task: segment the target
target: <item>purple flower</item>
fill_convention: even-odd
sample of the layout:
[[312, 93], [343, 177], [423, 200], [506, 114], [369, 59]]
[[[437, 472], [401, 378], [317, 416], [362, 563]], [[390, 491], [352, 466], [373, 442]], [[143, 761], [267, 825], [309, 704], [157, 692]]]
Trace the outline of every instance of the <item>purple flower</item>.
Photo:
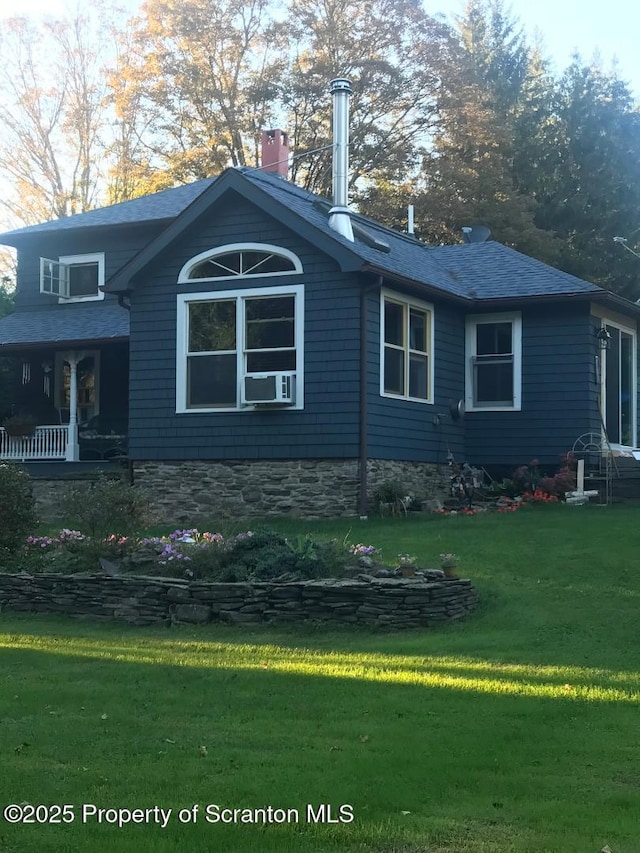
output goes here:
[[359, 556], [370, 556], [378, 552], [378, 550], [375, 546], [369, 545], [365, 545], [360, 543], [353, 546], [349, 549], [351, 554]]

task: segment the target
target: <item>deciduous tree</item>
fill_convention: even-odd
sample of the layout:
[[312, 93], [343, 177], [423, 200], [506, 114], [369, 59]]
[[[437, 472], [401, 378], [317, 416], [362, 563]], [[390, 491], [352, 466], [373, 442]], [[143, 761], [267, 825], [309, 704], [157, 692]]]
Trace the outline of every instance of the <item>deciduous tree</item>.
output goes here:
[[60, 21], [47, 20], [39, 26], [22, 17], [4, 21], [0, 39], [3, 60], [0, 70], [0, 169], [12, 185], [13, 192], [3, 196], [2, 203], [9, 213], [26, 224], [81, 212], [95, 206], [99, 198], [104, 149], [103, 131], [105, 127], [107, 104], [100, 45], [105, 42], [97, 37], [103, 26], [101, 19], [102, 7], [94, 7], [93, 11]]
[[[412, 0], [321, 0], [292, 0], [284, 26], [291, 43], [292, 62], [281, 93], [295, 151], [316, 150], [331, 143], [331, 104], [327, 95], [328, 81], [336, 77], [348, 77], [352, 84], [350, 134], [350, 181], [356, 195], [363, 187], [379, 181], [399, 181], [417, 172], [420, 153], [428, 143], [436, 117], [437, 96], [450, 59], [453, 35], [444, 22], [426, 14], [421, 4]], [[328, 194], [330, 185], [331, 153], [294, 162], [292, 179], [310, 189]]]
[[161, 182], [182, 182], [214, 175], [229, 165], [256, 164], [259, 131], [269, 125], [275, 105], [276, 82], [282, 74], [283, 58], [277, 56], [270, 40], [271, 17], [266, 0], [148, 0], [141, 6], [141, 15], [132, 21], [112, 84], [121, 132], [117, 144], [120, 155], [117, 173], [121, 176], [125, 165], [148, 177], [154, 172]]

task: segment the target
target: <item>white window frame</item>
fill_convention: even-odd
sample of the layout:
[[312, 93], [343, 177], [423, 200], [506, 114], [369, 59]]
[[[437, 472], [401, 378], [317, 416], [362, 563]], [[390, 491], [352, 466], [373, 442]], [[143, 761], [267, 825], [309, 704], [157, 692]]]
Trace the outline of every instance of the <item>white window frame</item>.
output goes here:
[[[473, 412], [520, 411], [522, 407], [522, 317], [521, 312], [503, 312], [505, 313], [468, 315], [466, 319], [466, 395], [465, 408], [467, 412]], [[474, 383], [474, 366], [477, 355], [477, 325], [511, 322], [512, 330], [513, 389], [513, 404], [508, 406], [500, 405], [479, 405], [475, 404]]]
[[[244, 367], [245, 355], [244, 341], [245, 331], [245, 301], [253, 297], [295, 296], [294, 342], [296, 353], [296, 371], [272, 371], [295, 376], [295, 405], [287, 406], [287, 410], [302, 410], [304, 406], [304, 285], [290, 285], [288, 286], [246, 288], [221, 291], [210, 291], [199, 293], [177, 294], [176, 373], [176, 413], [219, 413], [245, 411], [254, 411], [255, 407], [241, 404], [242, 385], [246, 374]], [[236, 300], [236, 358], [237, 370], [236, 407], [187, 407], [188, 317], [190, 303], [219, 300]]]
[[[57, 261], [45, 258], [40, 258], [40, 292], [51, 295], [58, 296], [58, 303], [64, 303], [94, 301], [104, 300], [104, 291], [100, 289], [105, 284], [105, 253], [87, 253], [89, 254], [60, 256]], [[70, 267], [90, 263], [96, 263], [98, 268], [97, 292], [95, 295], [79, 296], [72, 297], [68, 295], [69, 281], [68, 271]], [[59, 289], [58, 293], [43, 288], [45, 263], [52, 263], [58, 265], [58, 273]]]
[[[638, 356], [637, 337], [637, 329], [628, 324], [603, 314], [600, 318], [603, 327], [609, 326], [631, 337], [632, 341], [631, 387], [632, 391], [631, 401], [632, 409], [632, 422], [633, 426], [632, 433], [633, 442], [630, 446], [619, 443], [610, 443], [614, 449], [627, 449], [637, 447], [637, 360]], [[600, 386], [599, 391], [602, 423], [607, 424], [606, 389], [607, 367], [606, 352], [598, 355], [600, 359]]]
[[[380, 396], [397, 400], [405, 400], [424, 404], [433, 405], [434, 401], [435, 360], [434, 355], [434, 308], [432, 304], [383, 288], [380, 295]], [[384, 382], [385, 352], [385, 299], [405, 306], [407, 320], [409, 316], [409, 310], [413, 307], [428, 314], [427, 330], [428, 386], [428, 399], [396, 394], [385, 391]], [[403, 347], [405, 354], [405, 375], [408, 380], [408, 361], [411, 350], [408, 344], [408, 329], [405, 329], [405, 333], [407, 345]]]
[[[302, 274], [303, 268], [300, 259], [292, 252], [284, 248], [269, 244], [249, 242], [229, 244], [205, 251], [187, 261], [180, 271], [178, 278], [178, 284], [197, 284], [209, 281], [231, 281], [241, 279], [269, 277]], [[294, 265], [294, 270], [271, 272], [261, 272], [242, 274], [231, 274], [227, 276], [217, 276], [209, 278], [200, 278], [194, 279], [190, 278], [191, 271], [202, 262], [222, 255], [245, 251], [258, 251], [281, 256], [291, 261]]]

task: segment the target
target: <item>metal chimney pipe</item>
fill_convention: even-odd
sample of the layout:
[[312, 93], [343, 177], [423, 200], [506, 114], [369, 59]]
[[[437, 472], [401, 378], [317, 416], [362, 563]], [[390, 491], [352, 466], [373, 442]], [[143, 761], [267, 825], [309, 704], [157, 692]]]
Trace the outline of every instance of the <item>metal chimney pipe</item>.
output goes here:
[[337, 78], [331, 81], [330, 90], [333, 97], [333, 166], [332, 170], [333, 186], [333, 206], [329, 214], [329, 225], [349, 241], [354, 241], [353, 232], [348, 209], [349, 134], [349, 98], [351, 90], [350, 80], [343, 78]]

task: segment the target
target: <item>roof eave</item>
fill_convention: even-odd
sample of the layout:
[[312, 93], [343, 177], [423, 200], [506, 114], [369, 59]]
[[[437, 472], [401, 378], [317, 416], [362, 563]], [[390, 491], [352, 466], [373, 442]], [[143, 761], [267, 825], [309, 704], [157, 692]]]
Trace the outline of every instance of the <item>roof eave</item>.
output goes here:
[[76, 233], [80, 231], [85, 235], [107, 230], [111, 232], [115, 230], [129, 230], [133, 227], [161, 226], [172, 222], [173, 218], [164, 217], [136, 221], [107, 224], [77, 226], [72, 228], [46, 229], [29, 233], [17, 231], [0, 234], [0, 245], [4, 245], [19, 249], [31, 242], [37, 240], [41, 241], [45, 239], [63, 239], [66, 235]]
[[636, 316], [640, 316], [640, 305], [610, 291], [600, 290], [580, 291], [566, 293], [546, 294], [527, 296], [516, 296], [474, 299], [470, 300], [475, 307], [490, 307], [498, 305], [505, 308], [516, 307], [523, 304], [542, 304], [551, 302], [572, 301], [596, 302], [604, 304], [611, 304], [620, 309]]
[[129, 341], [129, 335], [124, 336], [120, 336], [83, 339], [74, 339], [70, 340], [64, 339], [12, 343], [4, 344], [0, 342], [0, 352], [4, 353], [21, 351], [27, 349], [57, 347], [88, 347], [95, 346], [99, 344], [118, 343], [124, 343]]
[[461, 305], [466, 305], [470, 302], [469, 298], [456, 294], [441, 287], [413, 279], [409, 277], [394, 273], [383, 267], [368, 262], [361, 265], [361, 271], [365, 273], [371, 273], [382, 276], [385, 280], [395, 282], [402, 285], [416, 288], [425, 294], [434, 297], [443, 298]]

